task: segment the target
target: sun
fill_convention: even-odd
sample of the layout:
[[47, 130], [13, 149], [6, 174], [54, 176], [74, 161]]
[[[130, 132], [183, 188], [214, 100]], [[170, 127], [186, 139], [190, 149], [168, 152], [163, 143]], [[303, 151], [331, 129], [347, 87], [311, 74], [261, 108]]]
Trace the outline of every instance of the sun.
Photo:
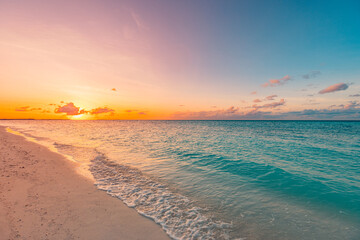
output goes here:
[[86, 118], [85, 114], [81, 114], [77, 115], [74, 115], [69, 118], [72, 120], [81, 120], [86, 119]]

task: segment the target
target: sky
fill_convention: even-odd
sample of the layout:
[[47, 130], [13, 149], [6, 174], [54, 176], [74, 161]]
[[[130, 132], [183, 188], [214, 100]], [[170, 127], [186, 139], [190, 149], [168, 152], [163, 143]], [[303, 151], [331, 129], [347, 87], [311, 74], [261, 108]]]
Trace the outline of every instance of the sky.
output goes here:
[[47, 1], [33, 0], [0, 0], [0, 119], [180, 119], [240, 119], [360, 120], [360, 1], [316, 1], [198, 0], [194, 1], [156, 0], [132, 1], [110, 0]]

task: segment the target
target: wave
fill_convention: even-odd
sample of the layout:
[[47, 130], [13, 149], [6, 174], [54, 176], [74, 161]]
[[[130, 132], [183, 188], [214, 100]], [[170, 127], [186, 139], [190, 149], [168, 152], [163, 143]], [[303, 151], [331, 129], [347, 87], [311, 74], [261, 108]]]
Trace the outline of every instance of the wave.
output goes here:
[[142, 215], [152, 219], [157, 223], [161, 225], [168, 235], [174, 239], [229, 239], [229, 232], [231, 228], [231, 224], [215, 220], [201, 213], [202, 209], [196, 206], [187, 198], [181, 195], [173, 193], [165, 186], [157, 182], [142, 174], [139, 170], [110, 161], [105, 155], [99, 154], [96, 158], [92, 160], [89, 169], [96, 180], [95, 185], [100, 189], [105, 191], [112, 196], [119, 198], [128, 206], [135, 209]]
[[166, 186], [155, 181], [146, 176], [138, 169], [116, 163], [107, 158], [105, 154], [99, 152], [96, 148], [75, 146], [70, 144], [64, 144], [52, 141], [51, 139], [40, 138], [28, 133], [22, 133], [7, 127], [7, 131], [24, 137], [29, 140], [42, 145], [53, 151], [58, 153], [70, 160], [82, 165], [77, 171], [84, 176], [93, 179], [98, 189], [106, 191], [108, 194], [121, 200], [129, 207], [133, 208], [140, 214], [153, 220], [162, 227], [169, 236], [174, 239], [230, 239], [229, 233], [231, 230], [232, 224], [216, 220], [202, 213], [204, 209], [202, 209], [194, 205], [191, 200], [182, 195], [171, 192]]

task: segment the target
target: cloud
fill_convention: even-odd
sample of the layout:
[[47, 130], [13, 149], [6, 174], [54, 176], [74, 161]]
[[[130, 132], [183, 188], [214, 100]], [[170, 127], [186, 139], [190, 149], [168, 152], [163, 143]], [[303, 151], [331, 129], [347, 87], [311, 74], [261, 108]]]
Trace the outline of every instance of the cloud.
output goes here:
[[249, 94], [253, 95], [256, 95], [257, 93], [258, 92], [254, 91]]
[[349, 101], [348, 104], [342, 106], [344, 110], [345, 109], [351, 109], [356, 108], [360, 106], [360, 103], [356, 101]]
[[279, 79], [272, 79], [267, 82], [263, 84], [262, 83], [262, 87], [274, 87], [279, 86], [284, 84], [288, 81], [291, 80], [291, 77], [288, 75], [284, 76], [283, 78]]
[[139, 15], [132, 10], [130, 10], [130, 14], [134, 22], [135, 22], [138, 29], [143, 29], [147, 30], [149, 29], [145, 23]]
[[275, 99], [275, 98], [279, 96], [275, 95], [269, 95], [271, 96], [267, 96], [266, 99], [266, 100], [270, 101]]
[[80, 111], [80, 108], [75, 106], [74, 103], [70, 102], [63, 106], [59, 107], [55, 109], [55, 113], [66, 113], [66, 115], [76, 115], [83, 114], [84, 112], [84, 110]]
[[142, 115], [146, 115], [146, 112], [138, 112], [138, 114]]
[[117, 89], [115, 88], [110, 89], [113, 91], [117, 91]]
[[278, 102], [277, 102], [266, 104], [260, 106], [256, 105], [253, 105], [252, 108], [257, 109], [266, 108], [271, 109], [279, 107], [283, 105], [285, 105], [285, 99], [282, 99]]
[[30, 109], [29, 110], [30, 106], [26, 106], [24, 107], [19, 107], [14, 110], [17, 111], [21, 111], [22, 112], [27, 111], [31, 110]]
[[317, 76], [321, 75], [321, 72], [319, 71], [310, 71], [312, 72], [303, 75], [301, 76], [305, 79], [309, 79], [319, 77]]
[[230, 107], [224, 111], [226, 112], [224, 113], [235, 113], [239, 111], [239, 108], [237, 107], [232, 106]]
[[253, 102], [258, 103], [265, 101], [271, 101], [275, 100], [276, 97], [278, 97], [278, 95], [271, 95], [269, 96], [268, 96], [261, 100], [262, 99], [254, 99]]
[[328, 119], [335, 120], [358, 120], [360, 117], [360, 108], [353, 106], [354, 107], [346, 108], [344, 107], [336, 109], [329, 107], [329, 109], [306, 109], [302, 111], [294, 112], [288, 112], [278, 116], [284, 119], [305, 119], [330, 120]]
[[354, 95], [349, 95], [349, 97], [360, 97], [360, 94], [352, 94]]
[[350, 101], [345, 104], [335, 105], [322, 109], [306, 109], [301, 111], [279, 112], [270, 111], [268, 110], [285, 104], [285, 100], [281, 99], [279, 102], [268, 104], [261, 106], [249, 107], [250, 111], [241, 111], [237, 108], [231, 107], [227, 109], [208, 111], [197, 111], [193, 112], [189, 111], [183, 112], [175, 112], [172, 117], [176, 119], [210, 120], [253, 120], [257, 119], [270, 120], [280, 119], [285, 120], [325, 120], [329, 119], [334, 120], [358, 120], [360, 117], [360, 102], [356, 101]]
[[30, 106], [26, 106], [22, 107], [19, 107], [15, 109], [15, 111], [19, 111], [23, 112], [28, 111], [39, 111], [43, 109], [41, 108], [30, 108]]
[[322, 94], [334, 92], [348, 89], [348, 85], [344, 83], [337, 83], [339, 84], [335, 84], [328, 87], [320, 91], [319, 90], [319, 94]]
[[88, 113], [96, 115], [96, 114], [100, 114], [112, 112], [116, 111], [114, 109], [110, 109], [106, 107], [102, 108], [101, 107], [93, 109]]

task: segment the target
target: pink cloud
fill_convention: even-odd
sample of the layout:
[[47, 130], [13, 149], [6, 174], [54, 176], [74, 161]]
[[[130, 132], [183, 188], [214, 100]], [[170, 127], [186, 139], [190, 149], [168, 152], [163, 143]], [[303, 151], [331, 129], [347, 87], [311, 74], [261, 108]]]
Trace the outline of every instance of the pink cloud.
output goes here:
[[258, 92], [254, 91], [249, 94], [253, 95], [256, 95], [257, 93]]
[[284, 76], [283, 78], [279, 79], [272, 79], [267, 82], [261, 85], [264, 87], [274, 87], [279, 86], [284, 84], [288, 81], [291, 80], [291, 77], [288, 75]]
[[30, 108], [30, 106], [25, 106], [23, 107], [19, 107], [14, 110], [17, 111], [23, 112], [27, 111], [39, 111], [43, 109], [41, 108]]
[[273, 100], [277, 97], [279, 96], [276, 95], [269, 95], [271, 96], [267, 96], [266, 99], [267, 100], [271, 101], [272, 100]]
[[84, 110], [80, 111], [80, 108], [75, 106], [74, 103], [70, 102], [63, 106], [59, 107], [55, 109], [55, 113], [66, 113], [66, 115], [76, 115], [83, 114], [84, 112]]
[[271, 108], [269, 109], [275, 108], [281, 106], [285, 104], [285, 100], [283, 99], [282, 99], [278, 102], [277, 102], [266, 104], [260, 106], [256, 105], [251, 106], [256, 109], [265, 108]]
[[24, 107], [20, 107], [15, 109], [15, 111], [24, 111], [22, 112], [26, 111], [29, 111], [30, 106], [26, 106]]
[[239, 111], [239, 109], [237, 106], [236, 108], [233, 106], [232, 106], [225, 110], [225, 113], [232, 113], [230, 114], [235, 113]]
[[360, 106], [360, 103], [356, 101], [349, 101], [348, 104], [344, 105], [343, 106], [344, 109], [350, 109], [355, 108]]
[[268, 96], [263, 99], [254, 99], [253, 102], [258, 103], [265, 101], [270, 101], [275, 100], [275, 98], [279, 96], [276, 95], [272, 95]]
[[100, 108], [92, 109], [90, 112], [90, 114], [100, 114], [112, 112], [116, 111], [114, 109], [110, 109], [106, 107], [104, 108], [98, 107]]
[[322, 94], [334, 92], [348, 89], [348, 85], [344, 83], [337, 83], [339, 84], [335, 84], [328, 87], [320, 91], [319, 90], [319, 94]]

